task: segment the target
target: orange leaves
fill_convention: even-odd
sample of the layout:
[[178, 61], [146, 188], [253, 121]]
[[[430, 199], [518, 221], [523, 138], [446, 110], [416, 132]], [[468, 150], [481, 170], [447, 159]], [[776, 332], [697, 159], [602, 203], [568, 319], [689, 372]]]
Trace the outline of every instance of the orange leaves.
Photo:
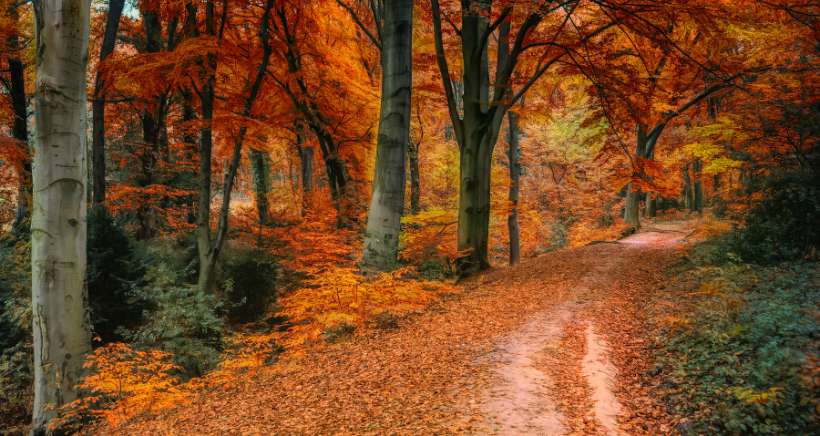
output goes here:
[[179, 369], [172, 363], [170, 354], [157, 350], [137, 351], [125, 343], [113, 343], [97, 349], [86, 361], [84, 366], [92, 372], [80, 383], [80, 388], [89, 394], [65, 406], [63, 417], [52, 425], [70, 424], [87, 416], [105, 420], [109, 425], [116, 426], [136, 416], [169, 408], [178, 405], [189, 397], [178, 386], [179, 381], [173, 374]]
[[26, 144], [12, 137], [0, 135], [0, 161], [4, 164], [12, 166], [16, 171], [20, 171], [24, 163], [29, 162], [31, 158], [29, 155]]
[[284, 312], [296, 325], [291, 331], [283, 335], [284, 345], [299, 347], [307, 341], [316, 341], [325, 330], [344, 324], [356, 326], [362, 328], [377, 315], [384, 312], [399, 315], [422, 308], [442, 294], [453, 292], [451, 287], [441, 282], [431, 281], [421, 281], [402, 278], [412, 271], [407, 268], [369, 278], [362, 276], [356, 268], [333, 268], [316, 275], [313, 279], [307, 281], [306, 286], [283, 298], [281, 302]]

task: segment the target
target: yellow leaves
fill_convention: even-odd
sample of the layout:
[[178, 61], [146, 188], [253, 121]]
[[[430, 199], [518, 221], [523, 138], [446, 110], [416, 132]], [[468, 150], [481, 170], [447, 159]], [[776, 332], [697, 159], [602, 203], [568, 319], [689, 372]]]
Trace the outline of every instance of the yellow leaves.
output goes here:
[[743, 386], [745, 387], [732, 387], [729, 390], [737, 399], [749, 405], [758, 404], [765, 404], [771, 402], [776, 404], [783, 400], [782, 399], [784, 388], [775, 386], [765, 390], [759, 391]]
[[188, 396], [179, 386], [177, 377], [173, 375], [179, 368], [171, 361], [171, 354], [156, 350], [139, 351], [123, 343], [112, 343], [96, 350], [86, 361], [84, 366], [92, 371], [79, 385], [80, 389], [90, 392], [89, 396], [66, 405], [60, 421], [56, 425], [72, 422], [85, 416], [91, 416], [103, 419], [109, 424], [115, 426], [138, 415], [175, 406], [186, 400]]
[[390, 273], [383, 273], [373, 277], [364, 277], [353, 267], [330, 268], [307, 282], [305, 287], [283, 297], [280, 303], [283, 308], [282, 313], [289, 317], [296, 327], [281, 335], [285, 347], [298, 347], [308, 342], [318, 340], [324, 330], [340, 325], [345, 324], [363, 327], [377, 315], [384, 312], [390, 312], [399, 315], [423, 308], [441, 294], [453, 292], [453, 288], [443, 282], [410, 280], [403, 279], [410, 271], [407, 267]]

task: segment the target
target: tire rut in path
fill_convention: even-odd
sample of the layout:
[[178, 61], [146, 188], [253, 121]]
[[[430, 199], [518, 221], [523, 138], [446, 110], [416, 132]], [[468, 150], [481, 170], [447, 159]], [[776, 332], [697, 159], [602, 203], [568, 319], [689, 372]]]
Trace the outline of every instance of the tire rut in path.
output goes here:
[[[482, 408], [485, 420], [482, 433], [526, 435], [552, 435], [565, 434], [567, 430], [562, 422], [564, 418], [556, 406], [551, 393], [555, 382], [535, 364], [547, 353], [563, 353], [558, 349], [565, 326], [586, 306], [585, 302], [610, 281], [610, 274], [622, 264], [620, 256], [603, 256], [599, 264], [581, 278], [568, 296], [569, 300], [537, 314], [521, 327], [500, 340], [495, 350], [489, 357], [494, 367], [493, 382], [484, 395]], [[620, 407], [611, 389], [611, 380], [614, 376], [614, 366], [607, 362], [601, 340], [589, 327], [587, 341], [587, 353], [593, 352], [584, 358], [584, 375], [593, 392], [595, 415], [601, 425], [608, 433], [617, 434], [616, 416]]]

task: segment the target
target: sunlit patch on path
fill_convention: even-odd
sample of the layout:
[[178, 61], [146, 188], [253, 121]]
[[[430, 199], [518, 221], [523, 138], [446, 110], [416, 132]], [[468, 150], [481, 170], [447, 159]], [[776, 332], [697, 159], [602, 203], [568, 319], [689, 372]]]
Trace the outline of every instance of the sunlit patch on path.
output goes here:
[[621, 405], [612, 390], [617, 371], [608, 358], [608, 351], [602, 338], [596, 334], [592, 326], [588, 326], [585, 333], [586, 345], [586, 353], [582, 362], [582, 373], [592, 390], [593, 412], [598, 423], [611, 435], [622, 434], [617, 425], [617, 417], [621, 410]]
[[565, 307], [549, 312], [538, 314], [517, 331], [505, 338], [491, 358], [495, 367], [495, 383], [490, 387], [484, 408], [487, 430], [502, 434], [528, 434], [537, 435], [560, 434], [564, 431], [559, 414], [549, 394], [552, 384], [548, 376], [536, 367], [536, 363], [540, 354], [547, 348], [556, 347], [563, 325], [571, 315], [571, 311]]

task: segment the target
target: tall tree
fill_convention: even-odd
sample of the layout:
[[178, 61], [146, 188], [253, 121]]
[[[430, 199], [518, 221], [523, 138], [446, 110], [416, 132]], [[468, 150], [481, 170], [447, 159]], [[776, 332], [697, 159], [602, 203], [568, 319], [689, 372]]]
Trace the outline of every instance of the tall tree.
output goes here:
[[[92, 191], [94, 204], [101, 205], [105, 200], [106, 157], [105, 152], [105, 100], [104, 89], [105, 85], [101, 69], [98, 67], [96, 72], [92, 105], [92, 116], [93, 120], [92, 135]], [[105, 29], [99, 55], [99, 62], [103, 63], [113, 52], [115, 45], [121, 16], [125, 0], [109, 0]]]
[[412, 35], [413, 5], [411, 0], [387, 0], [384, 5], [384, 19], [379, 32], [382, 36], [381, 52], [382, 76], [381, 108], [376, 157], [376, 167], [365, 237], [363, 262], [365, 266], [381, 270], [388, 270], [396, 265], [401, 222], [404, 206], [405, 178], [405, 159], [410, 138], [412, 73]]
[[[513, 36], [511, 23], [517, 2], [505, 2], [493, 20], [492, 0], [465, 0], [460, 3], [462, 28], [454, 30], [460, 36], [463, 74], [463, 110], [459, 110], [444, 46], [442, 27], [442, 9], [438, 0], [431, 0], [436, 53], [450, 116], [460, 153], [460, 169], [458, 219], [458, 250], [457, 269], [462, 277], [489, 267], [488, 252], [490, 210], [490, 181], [492, 156], [506, 113], [549, 69], [570, 52], [570, 46], [585, 44], [615, 24], [609, 16], [584, 23], [572, 20], [577, 4], [561, 3], [546, 1], [530, 5]], [[512, 79], [524, 53], [537, 48], [545, 48], [532, 72], [519, 89], [513, 89]], [[489, 81], [488, 54], [491, 37], [497, 29], [498, 46], [494, 81]], [[554, 14], [557, 25], [539, 32], [539, 26], [545, 18]], [[572, 27], [571, 40], [562, 41], [568, 27]]]
[[520, 159], [521, 154], [519, 140], [520, 131], [518, 124], [518, 115], [513, 112], [508, 112], [508, 151], [507, 151], [509, 170], [510, 184], [508, 197], [510, 210], [508, 217], [509, 249], [509, 260], [510, 264], [514, 264], [518, 263], [520, 256], [520, 236], [518, 214], [520, 187], [521, 168]]
[[32, 301], [34, 372], [33, 434], [46, 434], [48, 422], [57, 415], [60, 407], [78, 397], [76, 385], [80, 380], [84, 357], [91, 349], [85, 281], [86, 265], [86, 69], [88, 52], [90, 0], [34, 0], [37, 58], [36, 56], [35, 117], [37, 132], [34, 144], [32, 230]]
[[[247, 126], [243, 124], [239, 128], [233, 140], [233, 147], [225, 172], [222, 190], [222, 200], [220, 205], [216, 233], [212, 238], [209, 222], [201, 226], [197, 241], [200, 265], [199, 266], [198, 287], [201, 292], [207, 292], [212, 289], [215, 275], [216, 265], [228, 234], [231, 197], [240, 163], [244, 141], [247, 133]], [[254, 107], [267, 75], [272, 49], [270, 38], [271, 28], [271, 17], [274, 6], [274, 0], [266, 0], [263, 14], [260, 21], [258, 35], [261, 45], [261, 59], [247, 93], [241, 113], [242, 117], [246, 119], [254, 117]], [[206, 170], [201, 176], [207, 175], [207, 182], [210, 186], [211, 167], [208, 161]], [[210, 201], [206, 204], [200, 203], [200, 209], [209, 208]], [[226, 21], [223, 15], [223, 26]], [[210, 149], [208, 155], [210, 161]]]

